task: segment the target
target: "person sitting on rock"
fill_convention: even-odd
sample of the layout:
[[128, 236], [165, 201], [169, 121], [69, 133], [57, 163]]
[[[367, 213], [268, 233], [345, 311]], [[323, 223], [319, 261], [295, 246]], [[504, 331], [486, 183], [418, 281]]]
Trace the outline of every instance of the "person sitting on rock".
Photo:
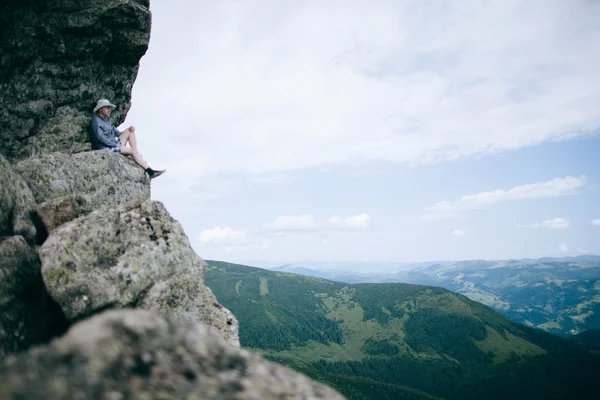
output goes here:
[[110, 114], [115, 105], [110, 103], [108, 99], [99, 99], [94, 109], [94, 116], [90, 125], [90, 137], [92, 145], [92, 149], [97, 150], [105, 149], [125, 155], [132, 156], [136, 163], [148, 173], [151, 179], [155, 178], [163, 174], [166, 170], [155, 170], [151, 169], [138, 151], [137, 146], [137, 141], [135, 133], [135, 127], [131, 126], [122, 132], [119, 132], [109, 121]]

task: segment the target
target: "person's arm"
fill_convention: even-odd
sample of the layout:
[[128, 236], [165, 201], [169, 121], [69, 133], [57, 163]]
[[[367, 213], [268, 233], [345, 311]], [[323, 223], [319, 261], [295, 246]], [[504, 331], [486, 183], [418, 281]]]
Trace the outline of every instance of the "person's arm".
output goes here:
[[110, 133], [105, 131], [100, 125], [97, 118], [93, 118], [91, 125], [91, 132], [93, 139], [107, 147], [113, 147], [117, 146], [117, 144], [113, 137]]

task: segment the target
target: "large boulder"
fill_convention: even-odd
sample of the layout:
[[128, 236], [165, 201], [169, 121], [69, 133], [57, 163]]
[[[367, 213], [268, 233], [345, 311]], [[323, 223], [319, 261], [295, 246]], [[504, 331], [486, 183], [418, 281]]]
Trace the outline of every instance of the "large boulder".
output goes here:
[[23, 351], [34, 345], [46, 342], [50, 339], [64, 332], [68, 326], [68, 322], [60, 309], [48, 295], [45, 289], [40, 272], [40, 261], [35, 249], [30, 247], [21, 236], [13, 236], [0, 242], [0, 359], [7, 354]]
[[107, 308], [134, 307], [155, 310], [164, 314], [192, 321], [199, 321], [216, 326], [231, 343], [239, 345], [234, 318], [220, 307], [211, 292], [206, 290], [203, 282], [205, 263], [193, 250], [180, 224], [171, 217], [160, 202], [144, 201], [135, 201], [104, 211], [96, 211], [61, 226], [54, 230], [40, 249], [43, 279], [50, 294], [60, 306], [69, 320], [78, 320]]
[[143, 310], [119, 310], [106, 312], [73, 326], [65, 336], [42, 348], [37, 348], [17, 357], [10, 357], [0, 369], [0, 400], [17, 399], [212, 399], [268, 400], [273, 399], [333, 400], [344, 399], [336, 391], [288, 368], [268, 361], [256, 355], [229, 345], [206, 325], [184, 322]]
[[95, 103], [100, 98], [108, 98], [117, 106], [112, 116], [117, 125], [123, 121], [129, 109], [132, 87], [138, 72], [139, 60], [147, 50], [150, 36], [151, 18], [148, 0], [5, 0], [0, 3], [0, 113], [0, 152], [12, 161], [47, 152], [73, 152], [89, 148], [87, 129]]
[[20, 235], [31, 241], [35, 240], [36, 230], [31, 215], [32, 211], [35, 209], [36, 203], [32, 192], [25, 182], [13, 169], [7, 160], [0, 154], [0, 236], [5, 236]]
[[92, 209], [106, 209], [135, 199], [148, 199], [150, 195], [150, 181], [148, 176], [142, 168], [136, 165], [131, 158], [105, 150], [98, 150], [75, 154], [53, 153], [29, 158], [21, 161], [14, 165], [15, 170], [21, 175], [31, 189], [37, 202], [42, 203], [68, 196], [85, 196], [88, 207]]

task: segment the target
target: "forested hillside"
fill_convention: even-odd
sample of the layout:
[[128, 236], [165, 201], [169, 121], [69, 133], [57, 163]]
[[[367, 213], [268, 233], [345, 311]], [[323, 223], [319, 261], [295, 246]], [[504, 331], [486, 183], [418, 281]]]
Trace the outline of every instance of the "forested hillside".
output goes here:
[[316, 270], [304, 267], [285, 265], [276, 269], [299, 274], [318, 277], [335, 281], [349, 283], [384, 283], [397, 282], [439, 286], [466, 296], [493, 308], [514, 321], [564, 336], [571, 336], [587, 330], [600, 329], [600, 262], [597, 256], [581, 256], [563, 259], [512, 260], [496, 261], [477, 260], [415, 264], [412, 269], [405, 265], [405, 270], [382, 273], [364, 273], [336, 270]]
[[451, 399], [560, 398], [595, 398], [594, 376], [600, 365], [599, 358], [582, 345], [512, 322], [488, 307], [442, 288], [398, 283], [350, 285], [311, 277], [271, 271], [209, 260], [205, 279], [220, 301], [236, 315], [240, 324], [240, 340], [242, 345], [263, 353], [268, 358], [288, 365], [337, 388], [350, 399], [443, 398]]
[[600, 329], [600, 261], [540, 261], [524, 262], [512, 260], [504, 261], [485, 261], [475, 260], [458, 262], [445, 265], [441, 264], [418, 268], [404, 274], [401, 280], [405, 282], [435, 285], [463, 294], [472, 299], [490, 306], [515, 321], [561, 335], [570, 335], [589, 330]]

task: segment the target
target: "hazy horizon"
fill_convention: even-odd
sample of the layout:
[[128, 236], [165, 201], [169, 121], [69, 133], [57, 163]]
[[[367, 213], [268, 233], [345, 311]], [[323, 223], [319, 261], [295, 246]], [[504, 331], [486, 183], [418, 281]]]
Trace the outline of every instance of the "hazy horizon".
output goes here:
[[[600, 255], [586, 254], [580, 254], [582, 255], [558, 257], [523, 258], [493, 259], [468, 259], [446, 260], [403, 261], [342, 260], [310, 260], [306, 259], [296, 260], [240, 260], [235, 262], [230, 260], [206, 259], [209, 261], [223, 261], [243, 265], [268, 269], [291, 265], [298, 267], [319, 270], [344, 270], [356, 272], [386, 272], [408, 270], [424, 265], [428, 265], [438, 263], [455, 263], [469, 261], [477, 261], [500, 262], [512, 260], [519, 261], [534, 261], [547, 259], [564, 260], [581, 259], [589, 261], [600, 261]], [[369, 267], [368, 271], [361, 269], [365, 267]]]

